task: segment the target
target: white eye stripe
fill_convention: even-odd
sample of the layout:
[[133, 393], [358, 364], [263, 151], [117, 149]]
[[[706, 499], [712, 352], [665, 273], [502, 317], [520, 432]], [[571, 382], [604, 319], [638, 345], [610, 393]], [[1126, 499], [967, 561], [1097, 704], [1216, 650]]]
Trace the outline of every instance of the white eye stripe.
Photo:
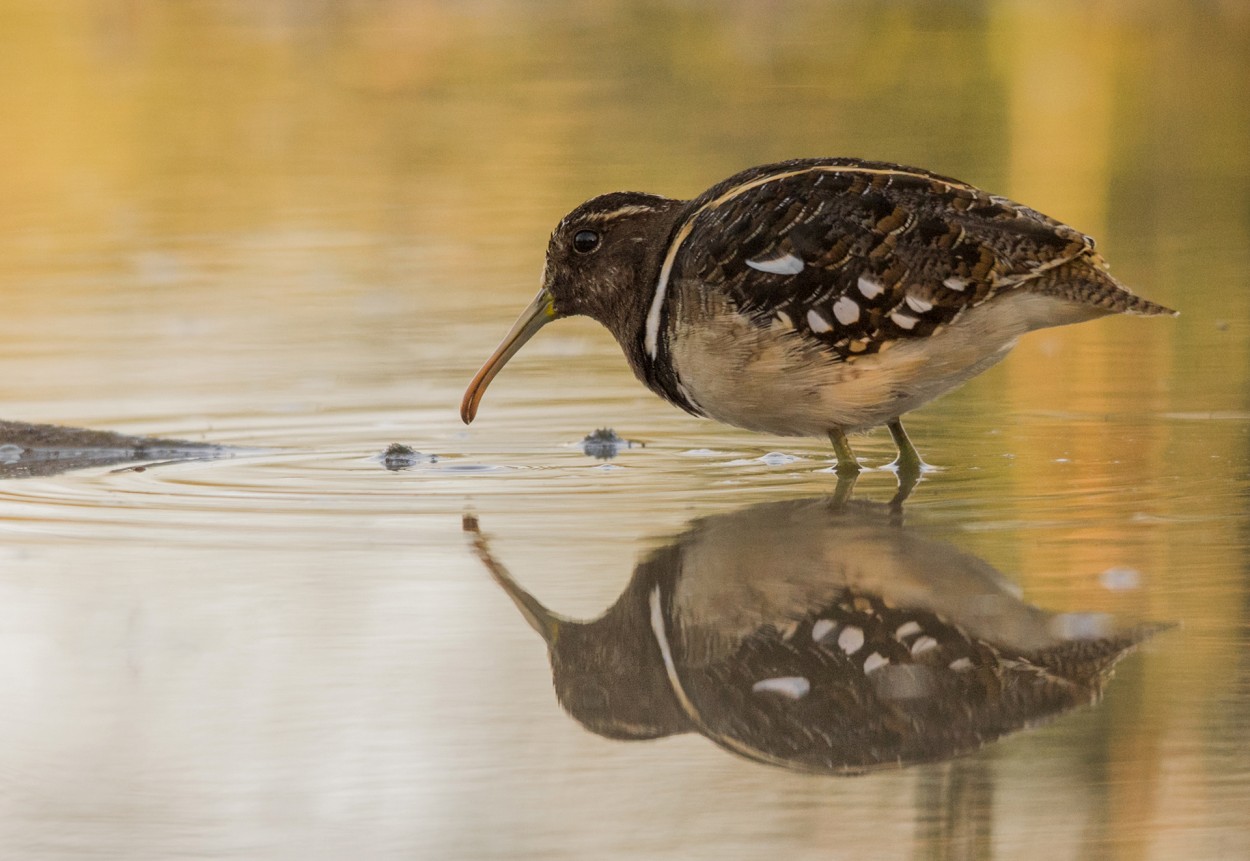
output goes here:
[[583, 213], [579, 218], [579, 223], [593, 223], [597, 225], [602, 225], [622, 218], [626, 218], [634, 215], [659, 211], [658, 207], [644, 204], [627, 204], [614, 210]]

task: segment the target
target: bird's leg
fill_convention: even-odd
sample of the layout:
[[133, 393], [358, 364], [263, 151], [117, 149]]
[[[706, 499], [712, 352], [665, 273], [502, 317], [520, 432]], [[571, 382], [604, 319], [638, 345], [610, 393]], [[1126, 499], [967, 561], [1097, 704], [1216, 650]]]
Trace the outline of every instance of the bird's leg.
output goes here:
[[839, 428], [829, 430], [828, 435], [834, 449], [837, 460], [836, 474], [840, 477], [851, 478], [859, 474], [861, 467], [848, 441], [844, 431]]
[[859, 474], [847, 474], [839, 473], [834, 491], [829, 501], [830, 509], [835, 512], [840, 512], [844, 510], [851, 498], [852, 492]]
[[889, 506], [892, 510], [901, 511], [903, 502], [909, 497], [917, 484], [921, 473], [917, 471], [913, 473], [905, 473], [901, 470], [897, 473], [898, 485], [895, 495], [890, 499]]
[[925, 465], [916, 449], [910, 440], [903, 427], [900, 419], [896, 418], [887, 425], [898, 451], [898, 456], [892, 465], [896, 467], [901, 475], [903, 472], [919, 474]]
[[910, 494], [918, 481], [925, 465], [916, 449], [908, 437], [901, 423], [900, 419], [896, 418], [888, 423], [888, 428], [898, 450], [898, 455], [892, 465], [896, 468], [899, 485], [898, 490], [891, 504], [896, 506], [901, 504]]

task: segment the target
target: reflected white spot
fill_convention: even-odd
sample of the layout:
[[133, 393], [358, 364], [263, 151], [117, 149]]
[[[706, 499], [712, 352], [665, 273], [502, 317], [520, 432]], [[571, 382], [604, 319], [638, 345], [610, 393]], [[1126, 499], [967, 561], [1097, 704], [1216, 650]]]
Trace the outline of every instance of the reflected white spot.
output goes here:
[[905, 299], [906, 305], [914, 311], [922, 314], [930, 311], [933, 307], [932, 302], [916, 296], [908, 294]]
[[927, 635], [923, 635], [916, 640], [912, 645], [910, 651], [913, 656], [919, 655], [938, 647], [938, 642], [932, 637]]
[[832, 331], [832, 326], [830, 322], [824, 318], [813, 309], [808, 312], [807, 317], [807, 322], [812, 332], [819, 333], [823, 333]]
[[1108, 613], [1064, 613], [1057, 615], [1049, 621], [1048, 627], [1052, 634], [1064, 640], [1085, 639], [1092, 639], [1109, 636], [1114, 631], [1114, 621]]
[[864, 673], [868, 674], [888, 664], [888, 659], [875, 652], [868, 656], [865, 660], [863, 668]]
[[769, 693], [778, 694], [794, 700], [800, 699], [810, 693], [811, 683], [806, 677], [773, 677], [756, 682], [752, 687], [752, 693]]
[[884, 292], [884, 286], [880, 283], [866, 276], [860, 276], [857, 282], [857, 289], [865, 298], [872, 299]]
[[772, 274], [785, 275], [795, 275], [801, 272], [805, 267], [804, 261], [791, 253], [778, 258], [766, 260], [746, 260], [747, 265], [756, 270]]
[[1139, 588], [1141, 580], [1141, 575], [1139, 571], [1130, 567], [1115, 566], [1107, 569], [1099, 575], [1099, 581], [1107, 590], [1118, 591], [1133, 590]]
[[833, 306], [833, 312], [838, 322], [844, 325], [849, 325], [857, 321], [860, 315], [860, 309], [857, 303], [848, 297], [842, 296]]
[[918, 321], [918, 318], [896, 311], [889, 315], [891, 320], [899, 327], [906, 330], [912, 330]]
[[965, 279], [953, 276], [944, 279], [943, 286], [952, 291], [961, 292], [967, 288], [969, 282]]
[[814, 641], [819, 642], [825, 639], [836, 627], [835, 623], [827, 619], [821, 619], [816, 621], [813, 625], [811, 634]]
[[913, 620], [901, 624], [896, 630], [895, 636], [900, 639], [917, 634], [922, 633], [922, 626], [917, 622]]
[[964, 657], [952, 661], [949, 665], [949, 669], [959, 672], [960, 671], [964, 671], [972, 668], [972, 662], [970, 658]]
[[858, 651], [863, 645], [865, 641], [865, 637], [863, 631], [859, 627], [853, 626], [848, 626], [841, 631], [838, 637], [837, 642], [838, 647], [849, 654]]

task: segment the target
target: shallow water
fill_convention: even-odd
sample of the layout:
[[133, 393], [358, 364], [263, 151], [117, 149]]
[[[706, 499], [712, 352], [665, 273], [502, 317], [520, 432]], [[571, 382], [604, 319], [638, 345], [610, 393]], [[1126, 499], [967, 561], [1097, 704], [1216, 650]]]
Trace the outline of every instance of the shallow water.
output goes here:
[[[3, 12], [0, 158], [0, 417], [234, 446], [235, 456], [134, 469], [115, 464], [0, 483], [0, 855], [18, 858], [908, 858], [1243, 857], [1249, 855], [1250, 451], [1250, 210], [1250, 18], [1238, 7], [985, 4], [954, 7], [770, 6], [547, 4], [541, 13], [494, 4], [64, 4]], [[911, 417], [907, 428], [932, 465], [898, 520], [882, 510], [895, 476], [877, 468], [861, 476], [853, 503], [926, 553], [953, 554], [1018, 600], [1105, 634], [1110, 623], [1177, 622], [1119, 664], [1102, 700], [950, 760], [850, 777], [796, 772], [735, 754], [703, 728], [651, 741], [618, 741], [587, 731], [557, 700], [545, 644], [481, 561], [463, 518], [473, 515], [497, 565], [544, 606], [572, 621], [597, 618], [636, 586], [636, 570], [720, 524], [758, 556], [850, 566], [863, 542], [788, 540], [766, 513], [833, 493], [827, 443], [756, 436], [688, 417], [650, 396], [633, 378], [609, 335], [585, 320], [549, 326], [497, 379], [470, 429], [456, 415], [463, 386], [534, 292], [549, 228], [583, 197], [624, 186], [689, 196], [749, 163], [813, 154], [853, 154], [922, 164], [1024, 201], [1094, 234], [1123, 281], [1182, 312], [1180, 319], [1114, 319], [1029, 335], [1003, 364]], [[767, 606], [690, 563], [672, 583], [730, 611]], [[606, 462], [587, 456], [578, 443], [603, 426], [637, 443]], [[725, 618], [694, 603], [667, 618], [670, 633]], [[852, 440], [874, 468], [892, 457], [887, 433]], [[937, 596], [965, 595], [923, 563], [907, 574]], [[378, 457], [396, 441], [430, 456], [395, 472]], [[885, 578], [886, 562], [855, 563]]]

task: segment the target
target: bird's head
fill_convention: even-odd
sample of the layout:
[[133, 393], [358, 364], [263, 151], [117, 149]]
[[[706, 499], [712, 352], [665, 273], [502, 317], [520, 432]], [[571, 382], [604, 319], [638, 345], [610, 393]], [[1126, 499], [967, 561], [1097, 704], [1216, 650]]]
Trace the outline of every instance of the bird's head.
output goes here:
[[541, 327], [558, 318], [585, 314], [606, 326], [629, 351], [628, 343], [645, 315], [670, 233], [685, 202], [639, 192], [618, 192], [595, 197], [574, 209], [555, 228], [549, 242], [541, 289], [470, 383], [462, 401], [461, 416], [466, 424], [472, 422], [486, 387], [508, 361]]

